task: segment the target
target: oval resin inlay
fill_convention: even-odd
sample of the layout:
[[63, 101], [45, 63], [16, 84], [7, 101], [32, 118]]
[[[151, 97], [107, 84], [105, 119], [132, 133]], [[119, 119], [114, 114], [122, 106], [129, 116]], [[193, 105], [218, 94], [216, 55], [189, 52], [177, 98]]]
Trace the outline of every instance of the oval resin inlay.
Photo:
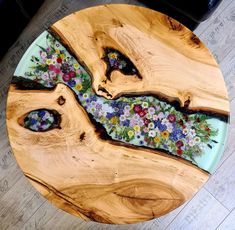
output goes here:
[[29, 112], [24, 119], [24, 127], [33, 131], [39, 132], [46, 131], [52, 128], [54, 125], [56, 121], [55, 115], [50, 111], [49, 110], [41, 109], [42, 110], [37, 110]]

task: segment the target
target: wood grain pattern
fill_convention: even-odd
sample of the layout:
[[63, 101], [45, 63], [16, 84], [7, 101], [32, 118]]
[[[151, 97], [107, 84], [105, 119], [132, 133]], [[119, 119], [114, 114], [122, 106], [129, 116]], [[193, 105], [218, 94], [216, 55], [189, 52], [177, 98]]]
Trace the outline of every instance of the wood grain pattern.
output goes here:
[[[226, 89], [222, 75], [216, 62], [207, 49], [193, 33], [179, 23], [169, 17], [149, 9], [132, 6], [120, 5], [106, 5], [80, 11], [66, 17], [52, 25], [51, 29], [61, 37], [63, 42], [72, 50], [74, 54], [86, 64], [93, 77], [93, 87], [97, 94], [102, 95], [108, 98], [115, 98], [124, 94], [142, 94], [151, 93], [166, 98], [170, 101], [178, 100], [182, 107], [189, 101], [188, 108], [192, 110], [203, 110], [229, 115], [229, 104]], [[140, 80], [137, 76], [126, 76], [117, 71], [113, 71], [111, 75], [111, 80], [107, 80], [106, 71], [106, 66], [102, 59], [104, 47], [110, 47], [115, 49], [126, 55], [132, 61], [142, 77]], [[104, 88], [105, 92], [99, 89]]]
[[[0, 116], [0, 124], [4, 123], [5, 104], [7, 87], [11, 77], [21, 56], [26, 50], [28, 45], [32, 43], [33, 39], [39, 35], [45, 28], [69, 13], [79, 9], [93, 5], [104, 3], [110, 3], [110, 0], [70, 0], [66, 1], [60, 0], [53, 0], [55, 1], [46, 0], [42, 9], [34, 18], [19, 38], [16, 43], [1, 62], [0, 67], [0, 103], [0, 109], [2, 116]], [[124, 226], [109, 225], [109, 226], [92, 222], [87, 222], [66, 213], [52, 206], [50, 202], [47, 202], [42, 206], [33, 214], [27, 206], [16, 202], [15, 209], [22, 209], [24, 213], [28, 213], [29, 218], [21, 221], [21, 226], [17, 228], [30, 230], [37, 229], [43, 230], [58, 229], [69, 230], [74, 229], [83, 230], [102, 230], [106, 229], [113, 230], [120, 229], [127, 230], [134, 229], [143, 230], [158, 229], [162, 230], [170, 227], [176, 229], [188, 230], [188, 228], [180, 227], [176, 224], [184, 220], [185, 216], [180, 214], [179, 211], [165, 215], [163, 219], [171, 219], [166, 223], [162, 220], [157, 219], [147, 222], [134, 225], [122, 225]], [[213, 53], [217, 54], [225, 79], [227, 79], [227, 87], [232, 89], [235, 73], [233, 66], [235, 54], [235, 45], [230, 34], [232, 34], [235, 28], [231, 20], [227, 20], [233, 15], [231, 11], [225, 11], [225, 7], [235, 7], [235, 1], [231, 0], [224, 0], [218, 8], [217, 13], [214, 18], [213, 16], [203, 23], [197, 28], [196, 33], [200, 38], [204, 42], [211, 40], [211, 33], [217, 33], [215, 41], [226, 47], [230, 47], [230, 53], [224, 58], [223, 51], [223, 47], [218, 50], [216, 45], [211, 47]], [[16, 162], [9, 151], [9, 146], [5, 126], [0, 126], [0, 176], [3, 181], [6, 180], [9, 185], [5, 192], [1, 193], [0, 200], [0, 207], [2, 207], [4, 198], [9, 191], [12, 191], [8, 197], [7, 200], [17, 201], [15, 194], [24, 194], [29, 185], [27, 180], [16, 165]], [[217, 229], [232, 229], [233, 223], [229, 216], [223, 221], [226, 216], [220, 214], [220, 209], [227, 205], [221, 200], [213, 199], [208, 205], [201, 208], [201, 211], [208, 207], [209, 212], [216, 210], [213, 214], [213, 220], [222, 225]], [[226, 158], [221, 162], [220, 169], [228, 173], [233, 170], [234, 165], [224, 164], [231, 160], [227, 157], [234, 151], [234, 131], [230, 136], [230, 140], [225, 151]], [[5, 203], [4, 211], [0, 217], [0, 229], [15, 229], [14, 223], [8, 224], [7, 220], [4, 216], [9, 216], [11, 219], [14, 215], [10, 202]], [[195, 229], [201, 221], [208, 221], [198, 211], [191, 223], [192, 229]], [[211, 31], [211, 27], [217, 20], [225, 19], [223, 26], [226, 26], [226, 31], [221, 30], [216, 32], [216, 27]], [[193, 202], [188, 201], [188, 208], [195, 206], [195, 201], [200, 205], [201, 201], [200, 196], [196, 196]], [[112, 2], [140, 4], [140, 1], [118, 0], [112, 0]], [[234, 183], [228, 183], [225, 189], [225, 193], [227, 190], [234, 191]], [[227, 193], [227, 201], [234, 201], [234, 193]], [[218, 228], [213, 223], [209, 222], [209, 230]], [[230, 99], [235, 97], [235, 90], [230, 90]], [[21, 179], [22, 186], [13, 186], [19, 180], [18, 175]], [[231, 106], [231, 116], [235, 114], [234, 106]], [[37, 199], [32, 199], [32, 202], [37, 203]], [[221, 186], [215, 183], [214, 188]], [[1, 186], [0, 190], [4, 190], [5, 186]], [[214, 197], [214, 190], [210, 190], [210, 191]], [[234, 123], [230, 127], [234, 129]], [[31, 198], [27, 195], [27, 201]], [[234, 210], [230, 216], [233, 217]], [[204, 190], [204, 195], [208, 193]]]
[[[61, 208], [73, 214], [83, 218], [105, 223], [132, 223], [151, 219], [162, 215], [179, 206], [192, 196], [207, 180], [208, 174], [187, 162], [183, 160], [150, 150], [145, 150], [116, 145], [109, 141], [102, 140], [96, 132], [95, 128], [91, 123], [86, 113], [78, 103], [69, 88], [59, 83], [54, 91], [24, 91], [15, 89], [11, 86], [8, 98], [7, 124], [9, 136], [16, 159], [25, 174], [36, 188], [48, 199]], [[61, 129], [54, 129], [44, 133], [33, 133], [19, 125], [19, 119], [27, 112], [45, 106], [58, 112], [62, 115]], [[67, 101], [61, 106], [56, 100], [61, 96]], [[84, 139], [79, 137], [85, 132]]]

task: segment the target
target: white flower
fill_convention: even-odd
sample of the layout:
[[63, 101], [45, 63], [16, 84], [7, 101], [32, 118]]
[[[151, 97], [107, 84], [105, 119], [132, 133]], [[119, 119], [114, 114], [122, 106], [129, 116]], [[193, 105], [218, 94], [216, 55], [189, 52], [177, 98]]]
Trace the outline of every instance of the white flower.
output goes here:
[[130, 111], [130, 106], [128, 105], [127, 104], [124, 108], [125, 111]]
[[124, 110], [124, 114], [126, 117], [130, 116], [130, 114], [129, 110]]
[[123, 115], [121, 115], [120, 118], [121, 121], [125, 121], [126, 119], [127, 118]]
[[167, 130], [171, 133], [173, 130], [173, 125], [170, 123], [168, 123], [167, 126]]
[[158, 114], [158, 118], [161, 119], [165, 117], [164, 113], [162, 112], [161, 112]]
[[148, 124], [148, 128], [151, 129], [155, 128], [154, 127], [154, 123], [152, 122]]
[[152, 117], [152, 115], [148, 113], [146, 116], [147, 119], [151, 119]]
[[195, 143], [193, 139], [190, 139], [189, 142], [189, 146], [192, 147], [196, 144]]
[[141, 128], [144, 124], [143, 120], [139, 120], [138, 123], [138, 124]]
[[156, 135], [156, 131], [152, 130], [150, 132], [149, 130], [148, 136], [151, 137], [155, 137]]
[[189, 133], [188, 129], [184, 128], [186, 129], [183, 129], [183, 134], [186, 135]]
[[162, 119], [161, 123], [164, 125], [168, 125], [169, 122], [167, 118], [163, 118], [165, 119]]
[[143, 108], [148, 108], [148, 103], [147, 102], [143, 102], [142, 105]]
[[195, 144], [199, 144], [201, 141], [200, 137], [195, 137], [194, 140]]
[[189, 132], [189, 136], [194, 137], [196, 136], [196, 133], [194, 129], [190, 129]]
[[148, 110], [149, 114], [153, 115], [155, 112], [155, 111], [154, 107], [150, 107]]

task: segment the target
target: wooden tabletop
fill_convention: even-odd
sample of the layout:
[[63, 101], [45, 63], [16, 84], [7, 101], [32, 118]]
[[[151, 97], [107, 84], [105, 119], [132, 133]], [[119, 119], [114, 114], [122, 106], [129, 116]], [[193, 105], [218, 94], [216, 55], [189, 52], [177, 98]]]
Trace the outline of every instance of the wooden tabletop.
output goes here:
[[[182, 204], [191, 197], [207, 180], [209, 173], [199, 168], [200, 164], [196, 161], [199, 142], [213, 148], [212, 143], [216, 145], [216, 137], [219, 130], [209, 122], [213, 118], [226, 125], [229, 113], [228, 97], [222, 75], [216, 62], [206, 48], [194, 34], [182, 25], [166, 15], [144, 8], [125, 5], [105, 5], [80, 11], [70, 15], [52, 25], [49, 32], [42, 34], [25, 55], [19, 65], [9, 91], [7, 106], [7, 124], [10, 142], [15, 156], [26, 177], [46, 198], [63, 210], [87, 220], [93, 220], [98, 222], [122, 224], [139, 222], [155, 218], [169, 212]], [[130, 117], [136, 115], [143, 124], [125, 125], [129, 118], [120, 117], [129, 109]], [[182, 129], [182, 135], [173, 140], [173, 130], [175, 126]], [[183, 132], [189, 125], [194, 139], [186, 140], [187, 134]], [[139, 135], [142, 142], [135, 142]], [[125, 110], [119, 114], [122, 104]], [[104, 106], [100, 110], [94, 106]], [[119, 128], [123, 127], [121, 137]], [[144, 133], [144, 124], [148, 130]], [[201, 156], [205, 152], [200, 149]], [[154, 111], [151, 117], [151, 107]], [[164, 116], [159, 117], [161, 111]], [[167, 128], [161, 127], [165, 124]]]

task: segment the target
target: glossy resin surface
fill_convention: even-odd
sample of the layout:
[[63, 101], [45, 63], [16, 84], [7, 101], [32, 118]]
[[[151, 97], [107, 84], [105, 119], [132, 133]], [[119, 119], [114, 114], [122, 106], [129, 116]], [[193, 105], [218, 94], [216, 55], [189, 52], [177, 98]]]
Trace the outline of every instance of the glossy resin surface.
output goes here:
[[[52, 36], [49, 32], [45, 31], [37, 38], [24, 55], [15, 72], [13, 82], [18, 88], [33, 89], [52, 89], [59, 83], [66, 84], [75, 94], [78, 101], [96, 123], [101, 125], [104, 129], [108, 138], [136, 146], [140, 146], [158, 150], [187, 159], [208, 172], [213, 172], [222, 154], [227, 135], [228, 121], [225, 117], [220, 117], [200, 112], [190, 112], [176, 104], [169, 103], [155, 96], [122, 96], [117, 99], [110, 100], [96, 94], [92, 88], [92, 78], [81, 63], [76, 60], [65, 48], [61, 43]], [[128, 76], [136, 74], [140, 77], [137, 70], [131, 61], [117, 50], [108, 48], [104, 48], [102, 59], [108, 68], [106, 72], [108, 79], [112, 71], [119, 71]], [[56, 120], [50, 112], [46, 109], [38, 108], [40, 110], [30, 112], [24, 122], [24, 127], [32, 131], [38, 131], [38, 132], [50, 130], [50, 128]]]

